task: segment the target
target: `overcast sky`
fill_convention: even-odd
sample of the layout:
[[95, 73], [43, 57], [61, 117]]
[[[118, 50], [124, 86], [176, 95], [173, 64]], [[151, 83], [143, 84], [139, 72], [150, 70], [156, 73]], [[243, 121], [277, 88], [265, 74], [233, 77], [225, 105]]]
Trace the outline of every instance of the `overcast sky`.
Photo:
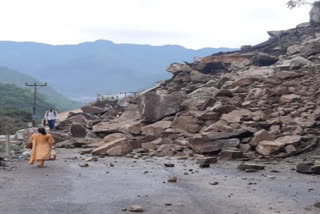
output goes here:
[[176, 44], [195, 49], [206, 47], [239, 47], [243, 45], [260, 43], [268, 38], [267, 30], [281, 30], [295, 27], [297, 24], [308, 21], [310, 7], [307, 6], [292, 10], [288, 9], [285, 4], [288, 0], [0, 0], [0, 40], [21, 41], [32, 41], [53, 44], [74, 44], [101, 39], [110, 40], [116, 43], [132, 43], [157, 45]]

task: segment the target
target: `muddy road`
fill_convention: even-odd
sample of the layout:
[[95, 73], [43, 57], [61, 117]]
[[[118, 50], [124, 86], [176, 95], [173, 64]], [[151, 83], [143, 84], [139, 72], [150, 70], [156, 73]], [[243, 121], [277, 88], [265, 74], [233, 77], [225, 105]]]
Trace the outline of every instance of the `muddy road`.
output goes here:
[[[101, 158], [96, 162], [88, 162], [89, 167], [80, 167], [79, 164], [84, 163], [85, 156], [81, 156], [73, 150], [63, 150], [58, 150], [59, 160], [47, 162], [47, 167], [43, 168], [32, 167], [21, 161], [17, 163], [15, 168], [11, 171], [5, 170], [0, 170], [0, 214], [108, 214], [130, 213], [122, 209], [138, 204], [144, 208], [144, 213], [159, 214], [261, 214], [283, 213], [288, 214], [320, 213], [320, 209], [313, 206], [320, 201], [320, 176], [314, 176], [298, 174], [293, 169], [296, 164], [284, 161], [280, 164], [276, 162], [265, 162], [266, 169], [256, 173], [247, 173], [237, 170], [238, 162], [219, 162], [206, 169], [200, 169], [194, 160], [182, 160], [163, 158], [157, 158], [144, 160], [123, 158]], [[178, 179], [177, 183], [168, 183], [167, 179], [175, 175]], [[174, 163], [175, 167], [169, 168], [164, 167], [164, 163]]]

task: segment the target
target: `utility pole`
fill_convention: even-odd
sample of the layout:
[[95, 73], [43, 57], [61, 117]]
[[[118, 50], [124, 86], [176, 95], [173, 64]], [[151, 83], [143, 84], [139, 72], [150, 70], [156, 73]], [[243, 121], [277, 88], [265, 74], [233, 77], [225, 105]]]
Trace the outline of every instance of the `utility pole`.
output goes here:
[[32, 120], [32, 124], [34, 128], [35, 126], [36, 110], [36, 103], [37, 93], [37, 89], [41, 87], [47, 86], [47, 83], [41, 84], [35, 83], [31, 84], [25, 83], [26, 86], [34, 87], [34, 94], [33, 107]]

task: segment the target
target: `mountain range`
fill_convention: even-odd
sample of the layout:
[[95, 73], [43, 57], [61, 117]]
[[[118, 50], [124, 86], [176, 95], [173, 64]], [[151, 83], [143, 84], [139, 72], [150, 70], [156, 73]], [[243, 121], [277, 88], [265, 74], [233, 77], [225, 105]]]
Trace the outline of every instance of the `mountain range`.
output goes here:
[[[170, 73], [164, 72], [167, 66], [173, 62], [193, 61], [195, 57], [201, 57], [213, 54], [219, 52], [233, 51], [235, 49], [221, 48], [206, 48], [197, 50], [189, 49], [176, 45], [155, 46], [147, 45], [125, 44], [116, 44], [110, 41], [104, 40], [98, 40], [94, 42], [87, 42], [76, 45], [52, 45], [30, 42], [18, 42], [0, 41], [0, 66], [5, 66], [30, 76], [42, 82], [47, 82], [51, 89], [55, 89], [59, 93], [69, 98], [80, 101], [89, 101], [94, 99], [97, 94], [113, 94], [128, 91], [139, 91], [152, 86], [158, 81], [164, 80], [171, 77]], [[42, 91], [51, 90], [47, 88]], [[0, 79], [4, 78], [0, 74]]]

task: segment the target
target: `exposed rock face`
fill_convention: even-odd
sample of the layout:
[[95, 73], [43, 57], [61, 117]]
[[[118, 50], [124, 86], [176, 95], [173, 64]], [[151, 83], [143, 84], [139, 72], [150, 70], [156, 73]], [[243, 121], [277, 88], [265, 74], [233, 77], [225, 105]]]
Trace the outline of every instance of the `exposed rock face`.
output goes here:
[[159, 120], [165, 117], [176, 113], [180, 111], [181, 109], [182, 95], [180, 92], [176, 92], [169, 94], [164, 94], [152, 92], [146, 92], [148, 93], [142, 95], [138, 98], [138, 102], [139, 108], [141, 115], [141, 119], [146, 122], [154, 122]]

